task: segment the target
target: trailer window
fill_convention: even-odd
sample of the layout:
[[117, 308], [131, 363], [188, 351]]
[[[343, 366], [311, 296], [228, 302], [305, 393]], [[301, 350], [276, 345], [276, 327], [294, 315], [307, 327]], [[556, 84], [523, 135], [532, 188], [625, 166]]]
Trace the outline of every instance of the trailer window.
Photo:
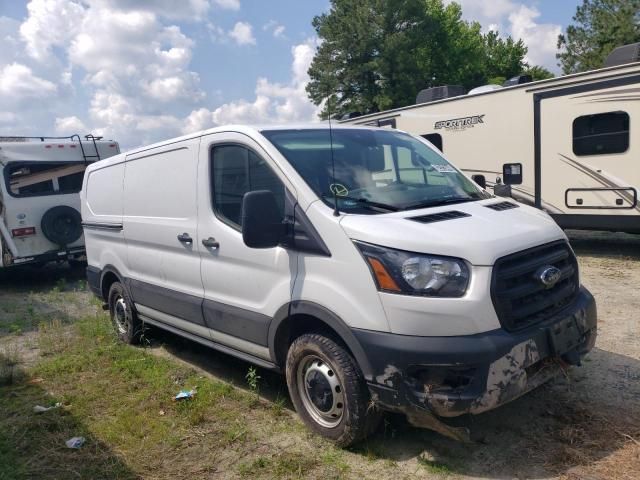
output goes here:
[[625, 112], [617, 111], [604, 113], [582, 116], [575, 119], [573, 123], [573, 150], [576, 155], [581, 156], [611, 154], [622, 153], [628, 150], [629, 144], [629, 115]]
[[85, 170], [87, 166], [84, 162], [22, 162], [18, 163], [10, 163], [5, 170], [5, 179], [9, 193], [15, 197], [26, 197], [63, 194], [71, 194], [80, 192], [82, 185]]
[[433, 134], [426, 134], [421, 136], [428, 141], [435, 147], [442, 152], [443, 152], [443, 142], [442, 137], [440, 134], [436, 133], [431, 133]]

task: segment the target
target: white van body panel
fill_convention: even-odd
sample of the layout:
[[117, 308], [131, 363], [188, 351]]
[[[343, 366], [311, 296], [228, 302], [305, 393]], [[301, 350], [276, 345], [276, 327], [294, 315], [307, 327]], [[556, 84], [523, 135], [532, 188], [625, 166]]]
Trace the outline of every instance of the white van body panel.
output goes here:
[[[199, 242], [197, 218], [198, 214], [197, 189], [198, 155], [200, 139], [195, 138], [127, 155], [124, 182], [124, 207], [123, 224], [127, 248], [127, 273], [131, 281], [141, 282], [137, 287], [145, 292], [143, 298], [158, 294], [152, 290], [160, 288], [168, 290], [178, 295], [189, 295], [195, 299], [202, 298], [203, 288], [200, 273], [200, 254], [197, 246]], [[191, 244], [182, 242], [177, 237], [185, 233], [192, 238]]]
[[[491, 266], [499, 258], [519, 250], [566, 238], [563, 232], [547, 214], [534, 208], [523, 205], [517, 208], [497, 212], [486, 206], [502, 202], [500, 198], [479, 201], [440, 207], [379, 215], [374, 218], [363, 215], [347, 215], [341, 223], [344, 230], [352, 239], [407, 251], [461, 258], [474, 265]], [[423, 215], [454, 211], [470, 214], [461, 222], [434, 223], [426, 224], [410, 219]], [[468, 239], [469, 241], [453, 242], [452, 238]]]
[[294, 288], [294, 300], [310, 301], [331, 310], [341, 318], [348, 319], [349, 327], [388, 332], [390, 328], [371, 273], [364, 259], [351, 240], [340, 227], [340, 221], [345, 217], [335, 217], [332, 210], [318, 199], [307, 209], [306, 214], [326, 244], [331, 254], [330, 258], [307, 254], [300, 254], [299, 268]]
[[[82, 215], [85, 225], [85, 237], [91, 239], [87, 244], [87, 259], [91, 258], [95, 265], [102, 269], [108, 266], [124, 273], [128, 273], [126, 245], [122, 228], [123, 216], [123, 188], [125, 165], [125, 155], [121, 154], [101, 162], [94, 168], [89, 169], [85, 175], [81, 199]], [[97, 228], [90, 228], [89, 225], [95, 225]]]
[[[201, 276], [204, 289], [204, 309], [205, 321], [214, 333], [243, 334], [265, 344], [269, 321], [279, 309], [289, 303], [296, 273], [299, 253], [282, 247], [266, 249], [254, 249], [246, 246], [238, 229], [226, 223], [214, 212], [212, 194], [212, 151], [216, 146], [235, 145], [247, 148], [263, 159], [295, 199], [296, 190], [269, 153], [251, 137], [239, 132], [222, 132], [203, 136], [201, 141], [198, 183], [199, 234], [201, 239], [214, 238], [220, 245], [216, 248], [205, 247], [200, 240], [196, 245], [201, 257]], [[250, 323], [259, 333], [253, 334], [233, 319], [237, 315], [244, 315], [252, 319]], [[229, 344], [223, 338], [222, 343]]]

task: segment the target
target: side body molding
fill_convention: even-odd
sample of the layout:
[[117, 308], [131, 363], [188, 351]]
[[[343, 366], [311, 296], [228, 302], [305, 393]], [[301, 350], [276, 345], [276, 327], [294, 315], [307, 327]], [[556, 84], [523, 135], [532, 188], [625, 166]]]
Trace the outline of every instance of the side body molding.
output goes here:
[[347, 345], [361, 369], [367, 381], [373, 381], [373, 370], [365, 353], [360, 344], [350, 329], [343, 320], [327, 308], [313, 302], [299, 300], [282, 306], [276, 313], [269, 326], [268, 341], [270, 355], [274, 362], [278, 362], [276, 347], [277, 336], [279, 328], [284, 321], [291, 316], [300, 315], [306, 315], [317, 319], [323, 322], [337, 333], [342, 341]]

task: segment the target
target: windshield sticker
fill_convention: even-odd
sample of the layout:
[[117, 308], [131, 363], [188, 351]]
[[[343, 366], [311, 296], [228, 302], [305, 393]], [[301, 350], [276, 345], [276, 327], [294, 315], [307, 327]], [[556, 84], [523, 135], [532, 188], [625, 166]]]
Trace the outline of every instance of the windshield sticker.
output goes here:
[[335, 195], [339, 197], [347, 196], [349, 192], [347, 188], [343, 185], [338, 183], [335, 183], [330, 185], [330, 191]]
[[477, 115], [435, 122], [434, 129], [459, 130], [464, 130], [468, 128], [472, 128], [478, 124], [484, 124], [484, 114], [480, 115]]
[[437, 171], [440, 173], [457, 173], [457, 171], [450, 165], [445, 165], [433, 164], [432, 167]]

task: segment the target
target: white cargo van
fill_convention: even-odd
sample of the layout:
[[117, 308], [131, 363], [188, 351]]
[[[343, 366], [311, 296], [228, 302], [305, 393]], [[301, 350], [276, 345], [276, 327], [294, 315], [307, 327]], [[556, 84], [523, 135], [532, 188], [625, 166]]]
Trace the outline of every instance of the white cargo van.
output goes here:
[[108, 305], [119, 338], [135, 343], [145, 324], [155, 325], [258, 365], [285, 372], [292, 401], [306, 425], [343, 446], [360, 440], [375, 428], [380, 409], [405, 413], [411, 423], [463, 439], [465, 432], [447, 425], [441, 418], [484, 412], [514, 399], [551, 378], [568, 364], [578, 365], [596, 339], [596, 309], [593, 297], [580, 284], [576, 259], [561, 229], [545, 212], [488, 194], [444, 159], [427, 141], [396, 130], [327, 125], [277, 127], [221, 127], [131, 151], [88, 166], [81, 194], [83, 222], [87, 248], [89, 285]]
[[52, 261], [67, 260], [71, 261], [84, 259], [85, 254], [81, 223], [79, 194], [86, 166], [93, 162], [120, 153], [116, 142], [89, 135], [82, 141], [78, 135], [67, 137], [0, 137], [0, 268], [29, 264], [40, 264]]

